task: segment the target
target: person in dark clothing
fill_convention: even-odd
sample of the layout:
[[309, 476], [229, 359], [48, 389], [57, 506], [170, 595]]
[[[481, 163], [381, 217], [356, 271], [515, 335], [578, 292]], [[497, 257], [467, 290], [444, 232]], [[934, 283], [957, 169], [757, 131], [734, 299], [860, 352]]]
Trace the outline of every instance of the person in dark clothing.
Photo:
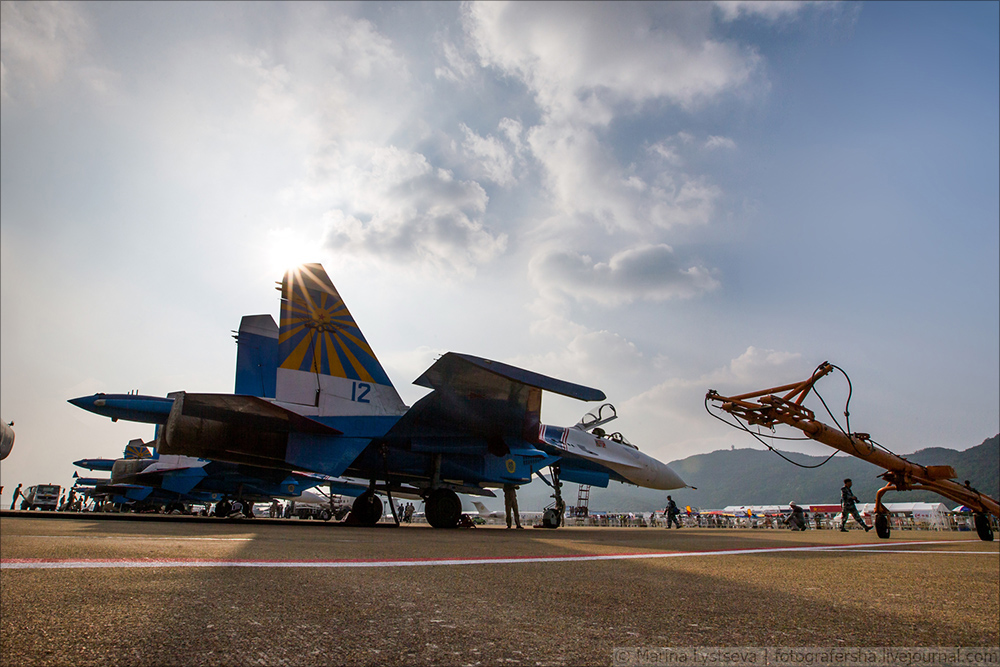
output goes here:
[[504, 484], [505, 509], [507, 529], [511, 529], [512, 515], [517, 529], [522, 529], [516, 495], [516, 490], [518, 487], [512, 484]]
[[841, 488], [842, 494], [842, 519], [840, 531], [847, 532], [846, 526], [849, 515], [854, 517], [857, 522], [864, 527], [866, 532], [871, 531], [871, 526], [865, 523], [858, 511], [856, 507], [858, 500], [854, 495], [851, 489], [852, 484], [852, 480], [849, 478], [844, 480], [844, 487]]
[[672, 497], [667, 495], [668, 503], [665, 511], [667, 515], [667, 524], [666, 528], [669, 529], [672, 524], [676, 524], [676, 528], [680, 529], [681, 525], [678, 518], [679, 511], [677, 505], [672, 499]]

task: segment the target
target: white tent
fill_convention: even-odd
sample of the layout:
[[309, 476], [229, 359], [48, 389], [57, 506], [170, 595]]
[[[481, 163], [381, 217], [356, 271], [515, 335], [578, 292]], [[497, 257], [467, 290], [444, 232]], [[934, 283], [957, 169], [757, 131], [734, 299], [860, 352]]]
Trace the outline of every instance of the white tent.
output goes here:
[[[914, 522], [918, 524], [927, 524], [931, 527], [938, 529], [949, 529], [949, 512], [944, 503], [913, 502], [909, 503], [884, 503], [885, 508], [892, 514], [902, 514], [913, 518]], [[866, 515], [874, 513], [875, 504], [871, 503], [858, 506], [859, 512]]]

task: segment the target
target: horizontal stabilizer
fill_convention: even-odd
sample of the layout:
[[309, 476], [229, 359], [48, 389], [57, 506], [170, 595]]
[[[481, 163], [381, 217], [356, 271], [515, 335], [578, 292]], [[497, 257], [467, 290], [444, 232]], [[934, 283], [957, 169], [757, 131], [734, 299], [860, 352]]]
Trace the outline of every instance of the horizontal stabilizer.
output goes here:
[[174, 397], [174, 404], [166, 424], [160, 435], [159, 451], [163, 454], [180, 454], [218, 460], [258, 465], [285, 467], [290, 442], [303, 438], [329, 437], [342, 434], [338, 430], [256, 397], [215, 394], [189, 394], [180, 391]]
[[338, 430], [257, 397], [222, 394], [200, 394], [184, 393], [184, 400], [182, 412], [184, 416], [192, 417], [269, 431], [287, 432], [292, 431], [321, 435], [341, 435]]
[[483, 384], [482, 378], [488, 374], [495, 375], [510, 381], [584, 401], [606, 400], [605, 394], [600, 390], [564, 381], [499, 362], [465, 354], [450, 352], [444, 355], [417, 379], [414, 384], [434, 389], [446, 388], [460, 391], [466, 386], [473, 391]]

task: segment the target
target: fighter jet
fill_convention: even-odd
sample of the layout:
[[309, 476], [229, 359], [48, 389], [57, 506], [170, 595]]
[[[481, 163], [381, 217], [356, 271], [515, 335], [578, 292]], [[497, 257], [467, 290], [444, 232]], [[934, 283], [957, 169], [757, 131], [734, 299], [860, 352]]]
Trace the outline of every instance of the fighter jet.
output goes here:
[[[306, 264], [286, 273], [281, 284], [280, 329], [267, 314], [244, 319], [238, 338], [250, 340], [237, 363], [247, 384], [233, 395], [177, 392], [164, 398], [131, 394], [99, 394], [69, 400], [76, 406], [109, 417], [162, 425], [156, 444], [159, 452], [293, 471], [297, 470], [369, 480], [369, 488], [353, 504], [356, 522], [372, 526], [383, 514], [377, 492], [415, 494], [424, 498], [428, 522], [434, 527], [455, 527], [463, 513], [459, 493], [494, 497], [493, 488], [529, 482], [534, 474], [553, 487], [559, 505], [562, 480], [606, 487], [611, 480], [657, 489], [682, 488], [686, 484], [665, 464], [645, 454], [618, 433], [608, 437], [599, 427], [615, 417], [592, 416], [569, 428], [546, 426], [539, 421], [543, 390], [586, 401], [605, 400], [604, 392], [487, 359], [449, 351], [413, 382], [433, 390], [411, 407], [406, 407], [321, 264]], [[549, 480], [540, 471], [550, 469]]]
[[252, 502], [267, 502], [275, 498], [298, 499], [305, 490], [320, 486], [329, 488], [331, 493], [356, 496], [365, 491], [365, 486], [347, 480], [327, 478], [323, 476], [175, 455], [161, 455], [139, 438], [129, 442], [121, 459], [82, 459], [73, 463], [78, 467], [111, 473], [110, 478], [76, 478], [75, 486], [88, 487], [88, 494], [110, 496], [118, 503], [174, 506], [187, 503], [214, 503], [226, 498], [238, 498]]

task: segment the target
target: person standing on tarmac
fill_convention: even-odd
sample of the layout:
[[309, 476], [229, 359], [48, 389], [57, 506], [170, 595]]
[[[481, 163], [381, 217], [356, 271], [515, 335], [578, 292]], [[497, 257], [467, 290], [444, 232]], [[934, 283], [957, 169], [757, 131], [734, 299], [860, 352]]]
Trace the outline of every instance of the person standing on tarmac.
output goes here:
[[680, 529], [681, 525], [678, 518], [679, 511], [675, 501], [673, 501], [671, 496], [667, 495], [668, 504], [665, 510], [667, 517], [667, 523], [666, 528], [669, 529], [672, 524], [676, 524], [676, 528]]
[[844, 479], [844, 487], [841, 488], [842, 494], [842, 520], [840, 530], [842, 532], [848, 532], [846, 527], [849, 514], [854, 517], [857, 522], [864, 527], [866, 532], [871, 531], [871, 526], [865, 523], [858, 511], [856, 507], [857, 499], [851, 490], [852, 480], [849, 478]]
[[511, 529], [512, 517], [512, 513], [517, 529], [522, 529], [516, 495], [516, 490], [518, 487], [512, 484], [504, 484], [504, 490], [505, 508], [507, 529]]
[[22, 484], [18, 484], [14, 491], [10, 509], [14, 511], [18, 498], [20, 497]]

